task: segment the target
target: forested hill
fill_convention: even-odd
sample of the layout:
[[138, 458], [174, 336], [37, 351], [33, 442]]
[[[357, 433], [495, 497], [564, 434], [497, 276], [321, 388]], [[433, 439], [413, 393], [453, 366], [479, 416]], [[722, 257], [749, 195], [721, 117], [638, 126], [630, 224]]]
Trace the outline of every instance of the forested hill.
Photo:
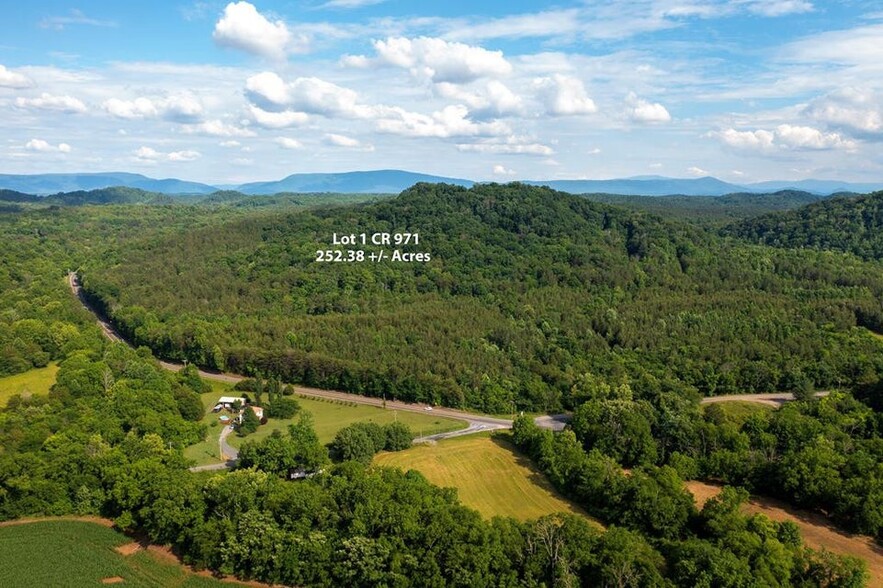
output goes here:
[[883, 191], [854, 197], [838, 197], [825, 200], [791, 211], [768, 214], [731, 225], [723, 233], [778, 247], [798, 248], [802, 247], [826, 250], [847, 251], [866, 259], [883, 259]]
[[93, 204], [101, 205], [112, 204], [169, 204], [175, 202], [173, 198], [164, 194], [133, 188], [119, 186], [83, 191], [63, 192], [44, 197], [41, 201], [46, 204], [50, 204], [70, 206], [77, 206]]
[[[128, 337], [161, 355], [244, 372], [274, 373], [305, 384], [504, 413], [516, 406], [527, 409], [554, 410], [575, 405], [597, 378], [629, 384], [637, 394], [654, 394], [662, 388], [707, 394], [781, 390], [871, 381], [883, 368], [883, 343], [858, 326], [883, 327], [883, 269], [844, 254], [774, 249], [725, 240], [697, 227], [522, 184], [462, 186], [421, 183], [397, 197], [371, 204], [259, 215], [133, 243], [83, 262], [84, 288]], [[424, 262], [318, 262], [317, 251], [347, 248], [331, 244], [333, 233], [419, 232], [419, 245], [399, 248], [431, 256]], [[395, 247], [358, 247], [368, 253]]]
[[653, 213], [667, 218], [686, 219], [703, 223], [720, 225], [772, 212], [795, 209], [828, 197], [808, 192], [792, 190], [782, 190], [771, 193], [734, 193], [721, 196], [628, 196], [612, 194], [585, 194], [584, 197], [590, 200]]
[[32, 203], [40, 200], [40, 197], [15, 191], [14, 190], [0, 189], [0, 202]]

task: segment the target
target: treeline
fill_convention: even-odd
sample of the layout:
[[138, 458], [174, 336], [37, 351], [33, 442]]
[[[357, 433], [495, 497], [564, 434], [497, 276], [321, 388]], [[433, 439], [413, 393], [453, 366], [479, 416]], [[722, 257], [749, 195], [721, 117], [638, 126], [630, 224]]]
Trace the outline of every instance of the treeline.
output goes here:
[[[746, 518], [736, 513], [736, 500], [726, 498], [696, 514], [671, 467], [646, 476], [635, 471], [629, 497], [636, 505], [623, 523], [632, 529], [612, 526], [604, 530], [576, 515], [557, 515], [523, 523], [504, 517], [485, 522], [476, 512], [459, 505], [453, 490], [433, 487], [419, 473], [369, 467], [353, 460], [329, 467], [327, 451], [318, 442], [308, 418], [259, 443], [244, 443], [243, 452], [251, 467], [206, 478], [187, 471], [180, 447], [203, 438], [200, 425], [185, 419], [176, 393], [197, 394], [190, 386], [201, 387], [193, 372], [173, 375], [162, 370], [148, 352], [114, 344], [103, 350], [82, 350], [62, 362], [56, 387], [48, 398], [19, 399], [0, 413], [0, 519], [32, 515], [90, 514], [111, 517], [120, 528], [141, 533], [153, 542], [169, 545], [191, 565], [241, 577], [291, 586], [572, 586], [583, 585], [674, 586], [763, 584], [806, 586], [862, 586], [865, 572], [859, 562], [805, 550], [795, 529], [760, 517]], [[587, 461], [579, 446], [571, 444], [569, 454], [554, 458], [559, 478]], [[316, 474], [297, 481], [286, 481], [291, 467]], [[556, 448], [573, 434], [549, 439]], [[611, 492], [599, 487], [599, 500]], [[597, 461], [612, 471], [613, 463]], [[606, 478], [590, 477], [592, 485]]]
[[96, 345], [100, 342], [100, 334], [91, 317], [70, 294], [65, 285], [64, 265], [68, 255], [63, 246], [46, 238], [41, 228], [0, 214], [0, 239], [3, 243], [0, 253], [0, 377], [24, 372], [33, 368], [45, 367], [49, 362], [62, 359], [75, 350]]
[[777, 247], [798, 248], [808, 248], [849, 252], [865, 259], [883, 260], [883, 192], [877, 192], [869, 195], [832, 198], [791, 211], [764, 215], [725, 227], [723, 233]]
[[[700, 479], [742, 487], [754, 493], [781, 498], [799, 507], [824, 514], [845, 529], [883, 539], [883, 415], [845, 393], [837, 392], [813, 400], [811, 388], [801, 393], [806, 400], [786, 403], [781, 409], [753, 411], [746, 418], [734, 418], [726, 404], [711, 404], [704, 409], [665, 386], [643, 386], [645, 392], [638, 396], [627, 381], [611, 382], [592, 377], [583, 380], [579, 392], [584, 401], [574, 412], [569, 434], [555, 439], [556, 444], [576, 443], [583, 451], [594, 452], [625, 468], [669, 466], [685, 479]], [[604, 511], [604, 519], [650, 521], [649, 517]], [[563, 448], [558, 453], [573, 457], [573, 463], [580, 462], [579, 452]], [[613, 498], [610, 504], [634, 508], [634, 501]], [[549, 476], [561, 486], [568, 486], [560, 475], [552, 471]], [[665, 528], [677, 528], [673, 521], [666, 521]]]
[[708, 226], [716, 226], [777, 211], [790, 210], [816, 202], [828, 197], [796, 190], [782, 190], [772, 193], [734, 193], [721, 196], [636, 196], [605, 194], [585, 194], [581, 196], [593, 201], [648, 212], [667, 218], [686, 220]]
[[[460, 187], [421, 184], [390, 200], [348, 207], [262, 215], [123, 245], [115, 256], [91, 259], [83, 271], [85, 287], [131, 341], [151, 347], [160, 356], [253, 374], [261, 372], [315, 386], [500, 412], [517, 408], [548, 411], [576, 407], [572, 391], [583, 374], [681, 381], [683, 388], [707, 395], [859, 385], [876, 381], [883, 367], [883, 343], [864, 330], [883, 330], [883, 268], [843, 254], [766, 248], [724, 239], [694, 226], [623, 210], [545, 189], [514, 184]], [[328, 249], [332, 233], [419, 231], [422, 249], [433, 256], [428, 264], [315, 263], [316, 249]]]
[[862, 586], [867, 580], [866, 564], [858, 559], [820, 554], [803, 546], [798, 527], [792, 522], [777, 523], [760, 514], [748, 516], [740, 513], [739, 508], [749, 495], [746, 491], [727, 487], [716, 497], [709, 499], [700, 511], [696, 512], [692, 496], [683, 486], [683, 481], [674, 468], [646, 466], [625, 473], [615, 461], [596, 450], [586, 452], [571, 430], [558, 434], [538, 428], [529, 417], [517, 417], [513, 427], [513, 441], [539, 465], [557, 488], [601, 520], [616, 523], [644, 534], [666, 562], [669, 578], [678, 586], [802, 586], [820, 584], [831, 586]]

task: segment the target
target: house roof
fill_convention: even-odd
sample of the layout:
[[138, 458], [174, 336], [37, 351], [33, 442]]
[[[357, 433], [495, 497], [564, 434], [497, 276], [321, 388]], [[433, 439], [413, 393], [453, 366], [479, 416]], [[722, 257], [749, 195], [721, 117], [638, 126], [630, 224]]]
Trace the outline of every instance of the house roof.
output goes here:
[[231, 397], [223, 396], [218, 399], [218, 404], [232, 404], [238, 400], [242, 405], [246, 404], [246, 399], [242, 397]]

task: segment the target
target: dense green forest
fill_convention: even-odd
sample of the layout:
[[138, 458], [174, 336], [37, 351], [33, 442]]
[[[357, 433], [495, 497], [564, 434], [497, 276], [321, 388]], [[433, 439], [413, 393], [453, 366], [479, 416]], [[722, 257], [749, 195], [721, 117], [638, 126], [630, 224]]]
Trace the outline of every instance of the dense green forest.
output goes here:
[[[420, 586], [861, 586], [868, 583], [864, 563], [805, 548], [795, 525], [738, 513], [746, 493], [732, 488], [698, 511], [683, 487], [683, 479], [717, 480], [829, 514], [842, 527], [879, 537], [883, 528], [883, 419], [879, 413], [881, 342], [867, 330], [878, 326], [883, 272], [878, 263], [840, 253], [775, 249], [721, 237], [699, 227], [524, 186], [481, 186], [471, 190], [423, 184], [395, 199], [344, 208], [278, 203], [298, 210], [191, 204], [148, 206], [116, 205], [22, 209], [0, 216], [0, 334], [5, 374], [59, 360], [57, 382], [48, 397], [14, 398], [0, 412], [0, 520], [29, 515], [99, 514], [174, 550], [194, 566], [287, 585]], [[65, 285], [65, 270], [80, 267], [92, 295], [132, 338], [164, 355], [374, 393], [389, 392], [506, 412], [512, 399], [523, 407], [574, 408], [572, 429], [555, 435], [519, 418], [513, 438], [559, 489], [608, 526], [603, 530], [576, 516], [558, 515], [524, 523], [501, 518], [488, 522], [416, 473], [365, 466], [374, 450], [404, 448], [407, 431], [361, 425], [342, 430], [329, 449], [319, 445], [306, 414], [285, 433], [244, 444], [242, 470], [206, 476], [189, 472], [182, 448], [205, 438], [195, 407], [202, 384], [192, 370], [176, 375], [161, 370], [150, 349], [108, 343]], [[312, 260], [334, 232], [419, 230], [428, 264], [317, 264]], [[777, 389], [794, 389], [805, 400], [737, 422], [713, 407], [701, 411], [697, 394]], [[864, 405], [845, 392], [809, 401], [814, 386], [856, 387]], [[302, 481], [285, 480], [292, 468], [323, 472]]]
[[864, 259], [883, 260], [883, 191], [867, 195], [833, 198], [791, 211], [769, 214], [739, 222], [725, 228], [723, 233], [774, 246], [790, 248], [808, 248], [849, 252]]
[[[92, 300], [112, 318], [126, 336], [162, 356], [245, 373], [273, 374], [304, 384], [503, 413], [518, 408], [551, 411], [578, 406], [583, 378], [628, 376], [638, 396], [644, 395], [647, 380], [663, 380], [687, 393], [707, 395], [845, 386], [875, 382], [883, 364], [883, 343], [866, 329], [883, 330], [883, 272], [879, 265], [838, 253], [767, 248], [719, 237], [699, 227], [521, 184], [461, 187], [422, 184], [397, 197], [370, 204], [251, 216], [159, 238], [137, 240], [82, 263], [83, 284]], [[420, 250], [432, 254], [429, 263], [318, 263], [315, 251], [330, 248], [332, 233], [420, 232]]]
[[[247, 578], [295, 586], [561, 586], [594, 585], [649, 586], [863, 586], [867, 575], [863, 562], [806, 549], [794, 524], [777, 524], [762, 516], [745, 517], [737, 512], [740, 493], [729, 493], [696, 512], [674, 468], [649, 469], [624, 478], [610, 458], [586, 457], [577, 445], [562, 453], [573, 433], [548, 438], [552, 479], [558, 483], [582, 467], [602, 467], [609, 474], [585, 478], [602, 487], [593, 500], [606, 501], [613, 491], [626, 493], [618, 519], [604, 531], [575, 515], [557, 515], [523, 523], [501, 517], [485, 522], [476, 512], [459, 505], [453, 491], [432, 487], [420, 474], [366, 466], [358, 460], [328, 466], [328, 451], [320, 445], [306, 417], [287, 431], [243, 448], [249, 467], [205, 477], [188, 471], [180, 448], [201, 438], [200, 424], [186, 419], [180, 397], [193, 394], [193, 378], [162, 371], [145, 348], [135, 351], [120, 344], [102, 344], [70, 352], [62, 362], [57, 384], [48, 398], [15, 399], [0, 415], [0, 520], [27, 515], [96, 514], [113, 518], [119, 528], [140, 532], [154, 542], [172, 545], [189, 564]], [[323, 468], [319, 474], [294, 482], [285, 480], [290, 467]], [[523, 427], [516, 427], [516, 438], [524, 445]]]
[[735, 193], [722, 196], [633, 196], [606, 194], [583, 194], [584, 198], [594, 201], [631, 209], [649, 212], [663, 217], [685, 220], [711, 226], [749, 218], [772, 212], [795, 209], [828, 197], [795, 190], [783, 190], [778, 192], [761, 194], [747, 193]]

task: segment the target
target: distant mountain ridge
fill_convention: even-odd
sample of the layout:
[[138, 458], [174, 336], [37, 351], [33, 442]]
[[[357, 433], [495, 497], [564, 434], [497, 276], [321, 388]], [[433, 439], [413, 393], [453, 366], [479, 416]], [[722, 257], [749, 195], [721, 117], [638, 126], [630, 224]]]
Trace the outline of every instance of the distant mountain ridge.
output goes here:
[[420, 182], [452, 184], [471, 188], [475, 181], [437, 176], [398, 170], [375, 170], [338, 173], [319, 173], [293, 174], [279, 181], [249, 183], [238, 186], [238, 191], [248, 194], [271, 194], [281, 192], [332, 192], [355, 193], [399, 193]]
[[[220, 189], [234, 189], [248, 195], [273, 194], [281, 192], [298, 193], [388, 193], [397, 194], [417, 183], [446, 183], [469, 188], [478, 182], [472, 180], [388, 169], [334, 173], [296, 173], [277, 181], [252, 182], [239, 185], [211, 185], [172, 178], [156, 179], [142, 175], [122, 172], [19, 175], [0, 174], [0, 188], [29, 194], [46, 195], [68, 192], [92, 190], [120, 186], [164, 194], [210, 194]], [[883, 189], [883, 183], [856, 183], [833, 180], [810, 179], [793, 181], [770, 181], [743, 185], [726, 182], [713, 177], [687, 178], [672, 178], [660, 176], [638, 176], [629, 178], [598, 180], [523, 180], [526, 185], [547, 186], [556, 190], [576, 194], [605, 194], [651, 196], [673, 195], [696, 196], [719, 196], [735, 193], [768, 193], [783, 190], [799, 190], [823, 196], [839, 192], [867, 193]]]
[[214, 186], [172, 178], [156, 179], [139, 174], [120, 172], [107, 172], [103, 173], [69, 173], [24, 175], [0, 174], [0, 188], [36, 195], [49, 195], [64, 192], [86, 191], [114, 187], [138, 188], [145, 191], [166, 194], [208, 194], [218, 190]]
[[712, 177], [705, 177], [693, 179], [684, 179], [655, 177], [646, 179], [642, 178], [634, 178], [603, 180], [573, 180], [529, 181], [523, 182], [530, 185], [546, 186], [559, 191], [575, 194], [600, 193], [626, 195], [661, 196], [665, 195], [716, 196], [737, 192], [745, 191], [747, 187], [725, 182]]

